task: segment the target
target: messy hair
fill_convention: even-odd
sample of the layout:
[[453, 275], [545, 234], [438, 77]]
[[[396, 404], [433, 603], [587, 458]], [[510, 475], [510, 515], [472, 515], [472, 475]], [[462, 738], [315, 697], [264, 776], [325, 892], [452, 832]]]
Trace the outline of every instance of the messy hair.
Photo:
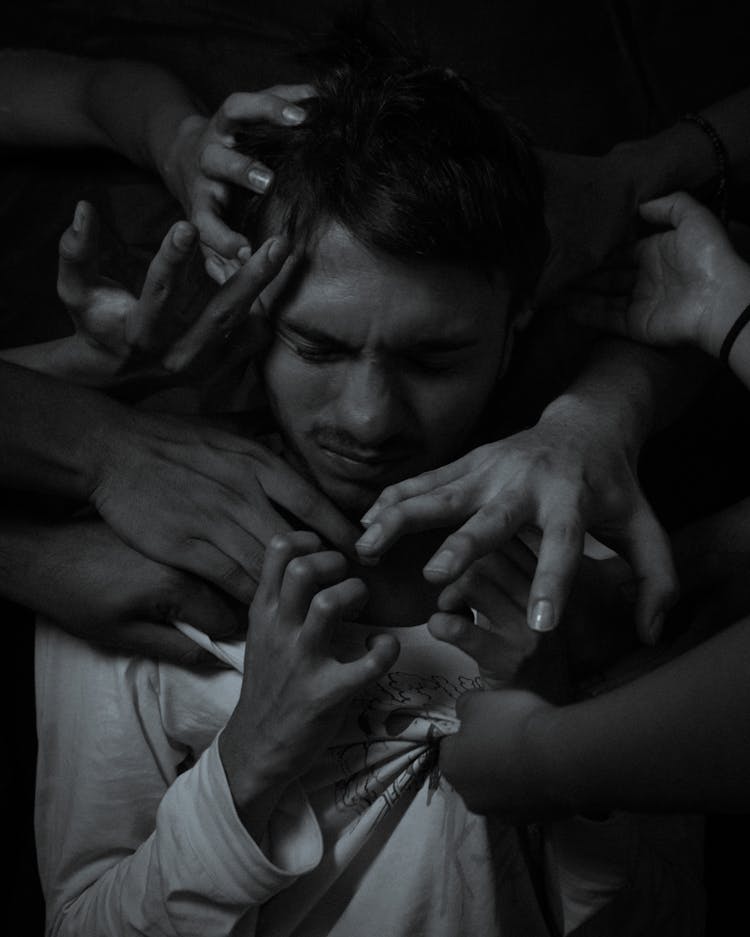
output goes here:
[[371, 34], [340, 37], [314, 63], [312, 84], [317, 95], [304, 103], [307, 119], [296, 128], [255, 127], [247, 149], [275, 172], [271, 192], [251, 205], [244, 225], [252, 240], [283, 231], [296, 243], [309, 241], [331, 222], [341, 223], [361, 244], [400, 259], [456, 263], [490, 272], [502, 270], [516, 296], [527, 297], [533, 292], [547, 253], [548, 238], [543, 215], [542, 182], [526, 133], [497, 104], [450, 69], [432, 66], [405, 54], [394, 42]]

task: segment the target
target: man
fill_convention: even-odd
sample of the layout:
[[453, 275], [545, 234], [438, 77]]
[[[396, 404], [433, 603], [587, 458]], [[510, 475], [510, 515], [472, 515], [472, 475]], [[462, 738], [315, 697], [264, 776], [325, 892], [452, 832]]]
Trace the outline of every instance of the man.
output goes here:
[[[37, 818], [41, 875], [48, 904], [48, 928], [54, 934], [294, 934], [375, 935], [542, 934], [571, 931], [607, 905], [634, 870], [634, 830], [622, 817], [600, 824], [574, 819], [551, 825], [541, 851], [520, 831], [472, 816], [436, 770], [438, 740], [455, 727], [454, 702], [465, 689], [482, 685], [476, 662], [420, 625], [440, 606], [442, 616], [459, 609], [427, 588], [419, 572], [434, 541], [426, 535], [403, 541], [378, 568], [351, 575], [345, 559], [304, 530], [273, 539], [250, 615], [247, 641], [214, 645], [186, 627], [229, 667], [199, 674], [166, 663], [108, 655], [47, 626], [39, 630], [37, 666], [40, 736]], [[262, 372], [280, 451], [350, 517], [357, 518], [384, 486], [452, 459], [480, 432], [482, 413], [499, 402], [496, 392], [546, 253], [541, 188], [527, 143], [496, 109], [451, 72], [414, 65], [402, 56], [374, 52], [360, 40], [319, 78], [305, 126], [252, 144], [275, 172], [274, 192], [250, 211], [251, 239], [284, 232], [295, 246], [296, 258], [264, 297], [276, 335]], [[487, 599], [507, 588], [522, 624], [528, 592], [523, 549], [478, 574], [474, 606], [496, 625], [514, 612]], [[682, 868], [665, 863], [648, 879], [678, 889], [687, 881]], [[551, 908], [536, 875], [545, 854]], [[525, 658], [509, 631], [509, 658]]]

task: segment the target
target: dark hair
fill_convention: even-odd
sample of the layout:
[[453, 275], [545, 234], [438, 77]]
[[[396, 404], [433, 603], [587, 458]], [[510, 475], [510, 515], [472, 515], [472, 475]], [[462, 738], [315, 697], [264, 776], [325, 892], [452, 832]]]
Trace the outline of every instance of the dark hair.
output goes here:
[[544, 220], [541, 176], [525, 133], [497, 104], [450, 70], [427, 65], [381, 42], [358, 36], [327, 52], [312, 81], [318, 95], [304, 103], [308, 118], [296, 128], [254, 127], [247, 150], [275, 171], [271, 193], [251, 204], [246, 223], [251, 239], [285, 230], [294, 241], [306, 241], [330, 221], [340, 223], [363, 244], [404, 260], [414, 258], [470, 265], [486, 271], [503, 269], [516, 296], [531, 295], [547, 254], [548, 238]]

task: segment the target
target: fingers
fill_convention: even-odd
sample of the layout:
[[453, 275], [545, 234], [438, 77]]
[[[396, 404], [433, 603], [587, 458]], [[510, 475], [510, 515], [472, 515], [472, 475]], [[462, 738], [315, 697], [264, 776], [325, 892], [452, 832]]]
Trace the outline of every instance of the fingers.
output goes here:
[[348, 556], [353, 556], [357, 529], [317, 488], [296, 472], [284, 460], [271, 457], [267, 454], [264, 462], [258, 462], [256, 469], [257, 478], [269, 498], [294, 516], [303, 527], [313, 529], [329, 543]]
[[529, 520], [527, 500], [520, 494], [507, 490], [500, 493], [478, 511], [457, 531], [448, 537], [433, 557], [429, 560], [424, 569], [424, 574], [428, 581], [439, 584], [448, 582], [462, 574], [474, 561], [498, 549], [516, 533]]
[[666, 612], [675, 604], [679, 593], [678, 580], [668, 537], [644, 499], [630, 521], [625, 534], [617, 544], [618, 550], [628, 561], [638, 584], [638, 592], [636, 604], [636, 629], [639, 637], [644, 643], [654, 644], [661, 635]]
[[268, 545], [264, 561], [259, 591], [267, 599], [275, 599], [280, 595], [284, 578], [288, 565], [295, 557], [320, 550], [322, 546], [320, 539], [313, 533], [305, 531], [297, 531], [274, 536]]
[[335, 615], [336, 611], [333, 599], [329, 602], [325, 596], [315, 605], [320, 607], [317, 614], [313, 614], [311, 606], [326, 587], [340, 582], [346, 574], [346, 560], [340, 553], [333, 551], [322, 551], [305, 555], [297, 555], [289, 561], [283, 578], [279, 600], [279, 613], [280, 619], [298, 627], [304, 622], [309, 610], [316, 622], [320, 623], [320, 618], [327, 614]]
[[98, 270], [98, 217], [93, 207], [88, 202], [80, 201], [76, 207], [72, 224], [63, 234], [59, 243], [59, 255], [57, 289], [60, 299], [70, 308], [74, 309], [84, 305], [89, 290], [96, 285]]
[[454, 481], [462, 476], [466, 470], [467, 458], [463, 457], [450, 464], [401, 481], [384, 489], [371, 507], [361, 519], [361, 523], [366, 526], [370, 525], [384, 509], [411, 498], [428, 493], [432, 490]]
[[579, 513], [573, 509], [566, 512], [561, 511], [552, 517], [544, 528], [534, 577], [529, 595], [528, 612], [528, 625], [532, 630], [540, 632], [550, 631], [558, 625], [583, 552], [585, 533]]
[[393, 506], [382, 509], [375, 520], [356, 543], [357, 554], [363, 564], [372, 564], [400, 537], [411, 532], [432, 529], [459, 523], [469, 511], [468, 503], [469, 493], [460, 482], [441, 486], [424, 494], [417, 494]]
[[497, 552], [476, 561], [454, 582], [445, 587], [438, 598], [438, 608], [445, 612], [454, 612], [468, 606], [479, 611], [491, 621], [502, 625], [509, 617], [518, 617], [519, 612], [524, 612], [528, 601], [531, 573], [515, 562], [512, 556]]
[[392, 668], [398, 657], [400, 646], [397, 638], [391, 634], [375, 634], [368, 639], [368, 649], [366, 653], [356, 660], [339, 665], [337, 669], [342, 695], [348, 697], [361, 688], [380, 678]]
[[267, 91], [255, 92], [236, 92], [227, 97], [216, 113], [215, 122], [218, 133], [228, 137], [243, 129], [246, 124], [265, 121], [282, 126], [296, 126], [305, 119], [305, 111], [296, 102], [314, 96], [314, 90], [310, 85], [288, 86], [281, 85]]
[[685, 192], [677, 192], [640, 204], [639, 211], [641, 217], [648, 222], [655, 225], [670, 226], [676, 228], [691, 215], [713, 224], [718, 224], [710, 211]]
[[[251, 313], [253, 305], [264, 288], [280, 271], [288, 256], [288, 241], [281, 236], [269, 240], [243, 264], [239, 271], [224, 284], [203, 312], [165, 357], [164, 364], [168, 370], [177, 373], [190, 368], [208, 347], [230, 339], [232, 332], [243, 324]], [[254, 349], [247, 349], [247, 354], [252, 354]]]
[[[315, 593], [312, 597], [302, 631], [302, 637], [308, 647], [326, 653], [335, 627], [345, 620], [356, 620], [368, 599], [368, 591], [363, 581], [356, 578], [348, 578]], [[332, 554], [342, 559], [341, 554]]]
[[155, 352], [160, 350], [179, 324], [167, 315], [168, 306], [185, 281], [197, 237], [197, 230], [186, 221], [180, 221], [172, 226], [163, 240], [158, 251], [149, 266], [139, 302], [133, 315], [129, 317], [127, 325], [128, 332], [127, 337], [131, 345], [146, 352]]

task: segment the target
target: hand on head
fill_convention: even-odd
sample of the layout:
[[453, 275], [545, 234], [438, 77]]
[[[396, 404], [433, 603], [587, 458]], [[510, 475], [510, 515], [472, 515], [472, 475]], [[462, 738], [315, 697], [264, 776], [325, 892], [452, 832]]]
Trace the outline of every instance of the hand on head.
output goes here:
[[257, 123], [269, 122], [292, 129], [305, 119], [305, 111], [298, 103], [314, 95], [314, 91], [308, 84], [278, 85], [257, 93], [241, 92], [230, 94], [210, 119], [194, 115], [185, 120], [173, 144], [166, 170], [167, 177], [192, 223], [198, 230], [207, 273], [220, 284], [238, 270], [253, 248], [244, 235], [231, 229], [225, 216], [235, 188], [262, 195], [269, 187], [274, 176], [267, 167], [251, 157], [236, 151], [237, 137]]

